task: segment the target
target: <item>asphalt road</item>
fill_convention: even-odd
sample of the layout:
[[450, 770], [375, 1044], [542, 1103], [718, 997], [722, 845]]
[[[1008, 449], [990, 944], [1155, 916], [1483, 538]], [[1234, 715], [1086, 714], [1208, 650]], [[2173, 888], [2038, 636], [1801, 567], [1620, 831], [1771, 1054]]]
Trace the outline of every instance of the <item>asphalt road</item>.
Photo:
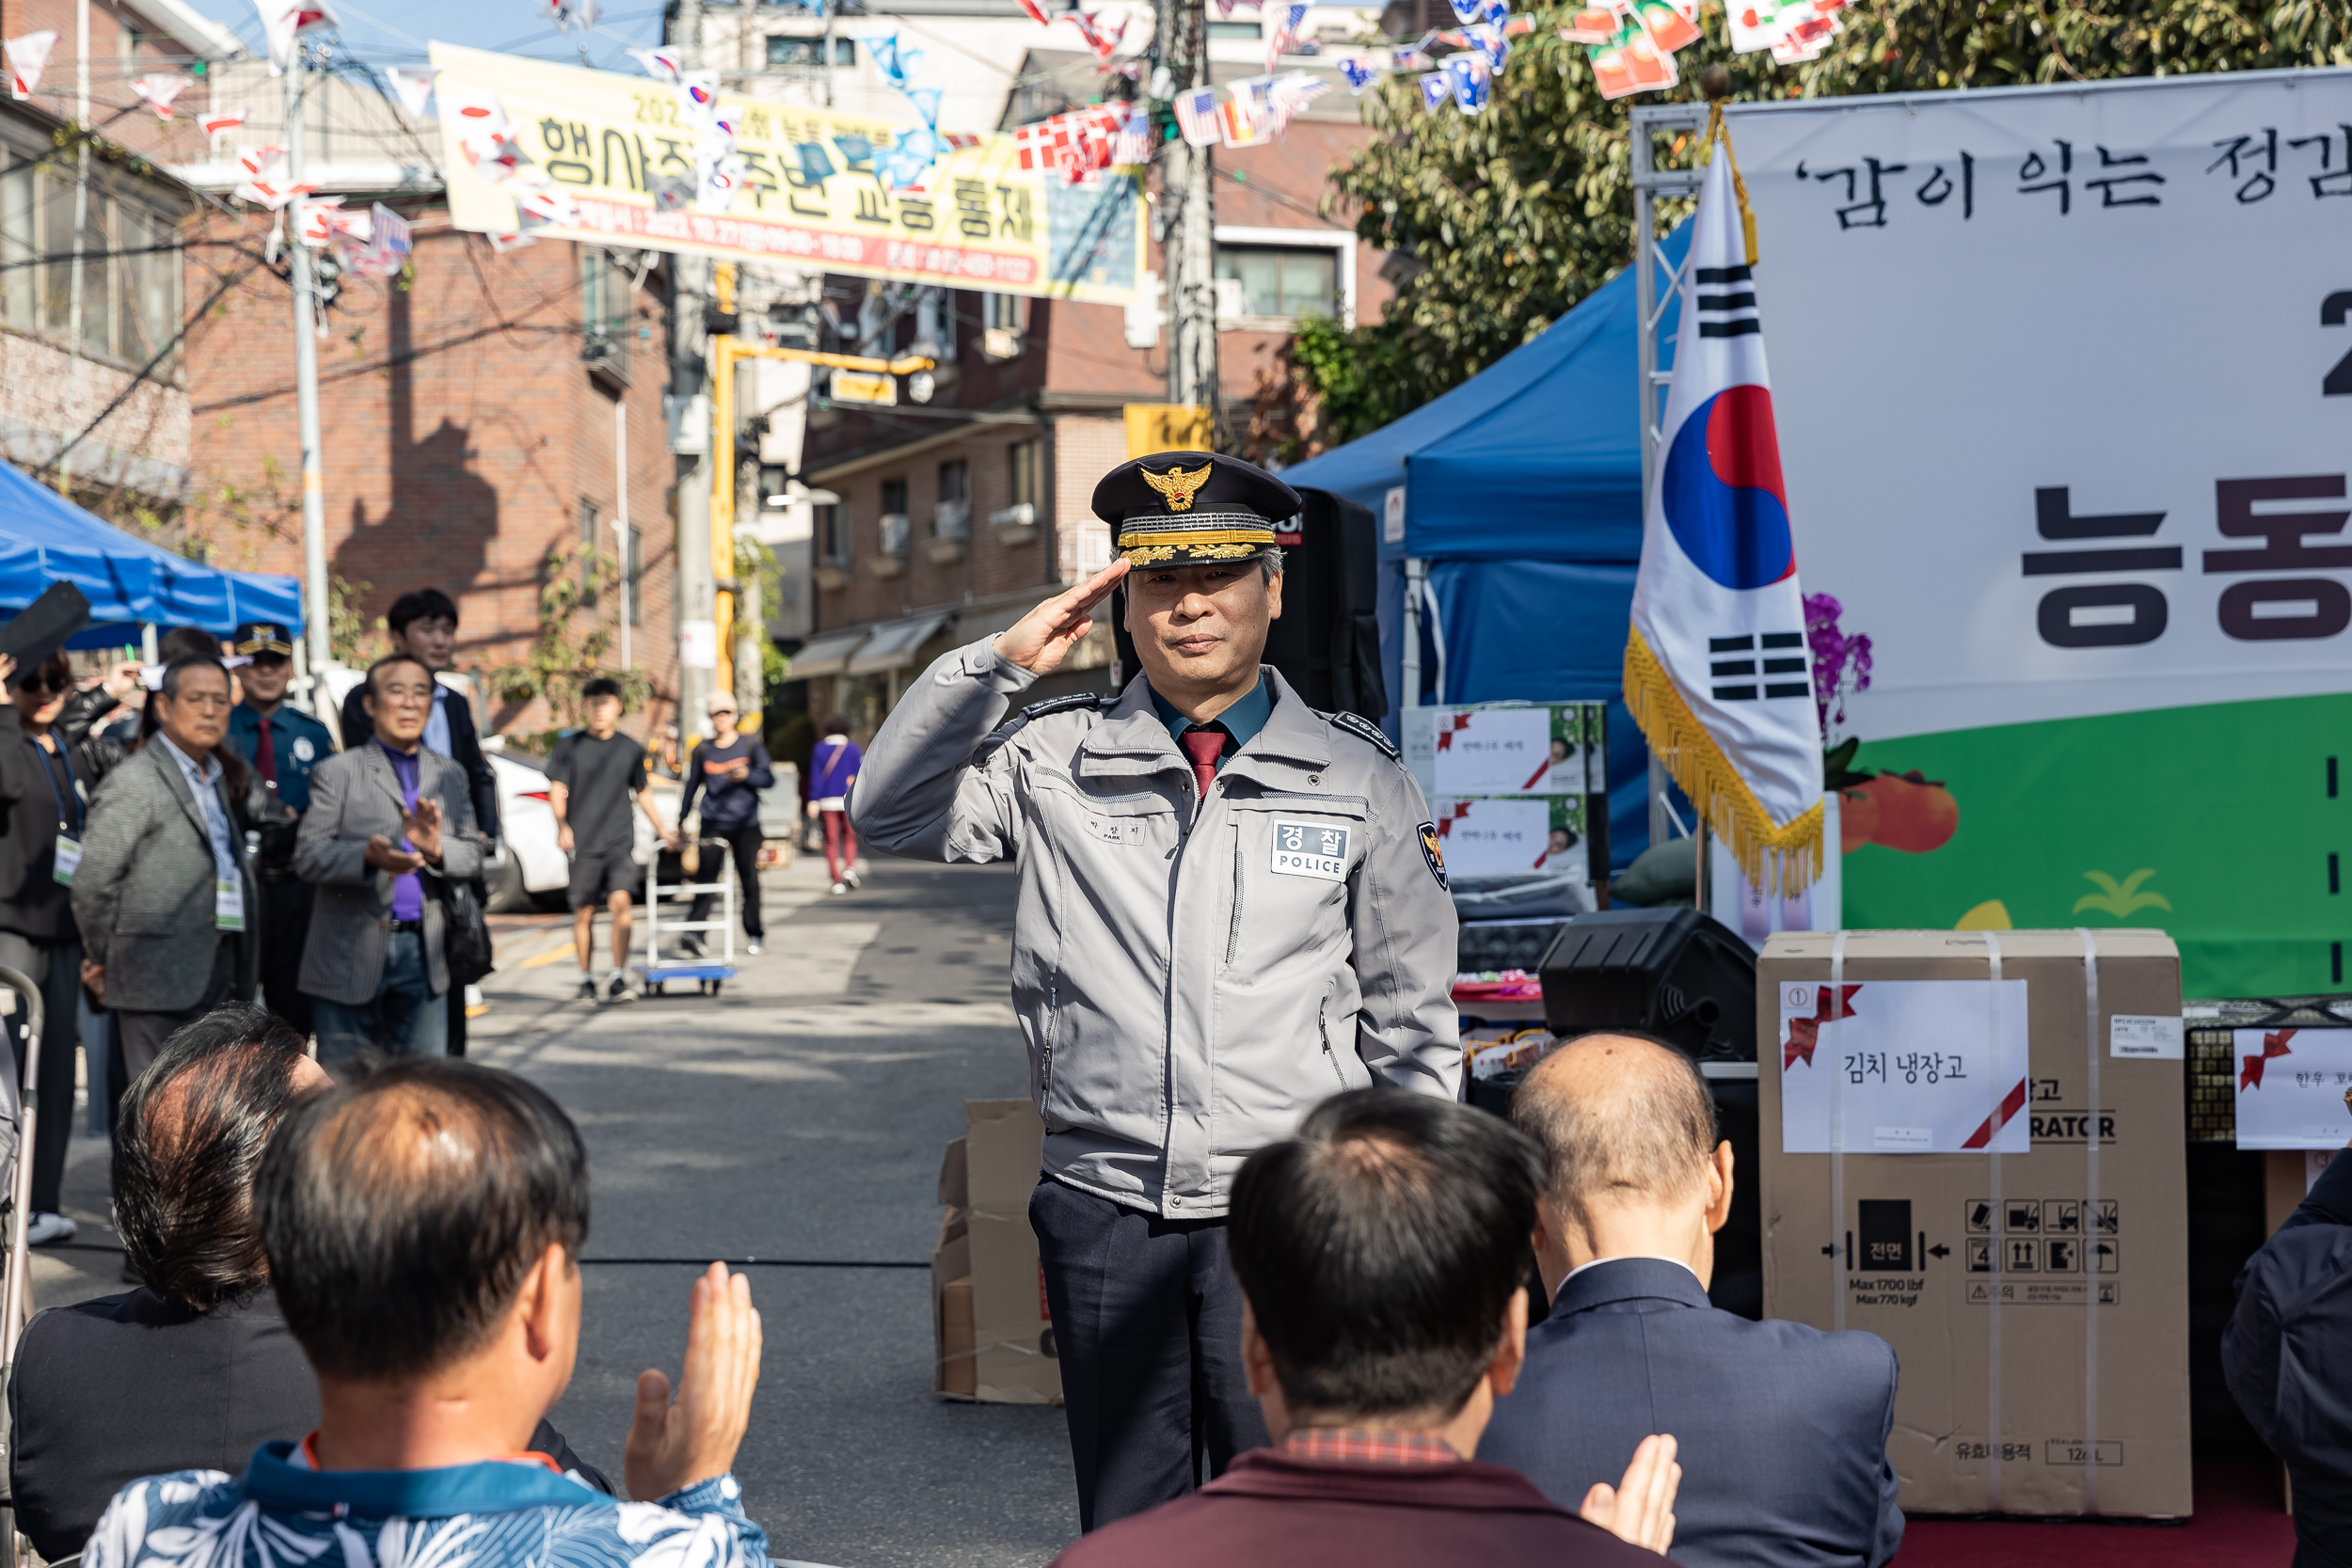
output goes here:
[[[471, 1024], [471, 1056], [530, 1076], [566, 1107], [590, 1144], [595, 1196], [580, 1369], [552, 1419], [583, 1456], [616, 1477], [638, 1371], [658, 1365], [676, 1377], [691, 1276], [714, 1258], [746, 1260], [767, 1343], [760, 1391], [737, 1472], [776, 1558], [841, 1565], [1042, 1563], [1077, 1533], [1069, 1451], [1058, 1408], [951, 1403], [934, 1399], [928, 1260], [942, 1217], [934, 1197], [942, 1148], [963, 1131], [962, 1101], [1023, 1093], [1025, 1068], [1005, 990], [1013, 879], [1007, 870], [875, 863], [859, 893], [827, 896], [820, 861], [767, 874], [769, 942], [717, 998], [684, 988], [626, 1006], [579, 1005], [566, 920], [501, 921], [501, 969], [485, 988], [490, 1009]], [[76, 1131], [67, 1207], [85, 1226], [75, 1249], [44, 1249], [34, 1274], [43, 1306], [123, 1290], [105, 1219], [105, 1143]]]

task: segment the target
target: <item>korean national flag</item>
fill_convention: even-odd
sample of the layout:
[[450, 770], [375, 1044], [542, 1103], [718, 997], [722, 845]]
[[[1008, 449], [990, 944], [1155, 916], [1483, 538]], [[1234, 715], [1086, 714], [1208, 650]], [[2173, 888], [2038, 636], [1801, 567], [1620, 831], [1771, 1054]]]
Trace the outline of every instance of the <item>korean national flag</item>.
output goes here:
[[1627, 702], [1653, 750], [1740, 863], [1751, 883], [1769, 893], [1802, 889], [1818, 874], [1822, 851], [1822, 746], [1813, 697], [1788, 498], [1783, 481], [1744, 208], [1726, 136], [1717, 145], [1707, 171], [1681, 287], [1674, 361], [1633, 601], [1625, 673]]

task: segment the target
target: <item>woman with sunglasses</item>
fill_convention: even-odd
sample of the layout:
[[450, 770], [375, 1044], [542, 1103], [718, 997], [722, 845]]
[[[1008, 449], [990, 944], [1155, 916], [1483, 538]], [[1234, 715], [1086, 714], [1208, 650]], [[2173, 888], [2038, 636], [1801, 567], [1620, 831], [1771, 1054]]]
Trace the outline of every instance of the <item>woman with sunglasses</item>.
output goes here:
[[[0, 711], [0, 963], [21, 972], [41, 988], [45, 1021], [39, 1088], [41, 1103], [52, 1110], [38, 1120], [28, 1237], [33, 1245], [70, 1241], [76, 1225], [59, 1212], [61, 1180], [72, 1122], [77, 1037], [76, 1004], [81, 960], [80, 935], [70, 902], [71, 880], [78, 860], [91, 779], [84, 751], [58, 724], [75, 684], [63, 656], [54, 656], [26, 671], [0, 655], [10, 703]], [[22, 1041], [18, 1041], [16, 1070], [24, 1071]]]

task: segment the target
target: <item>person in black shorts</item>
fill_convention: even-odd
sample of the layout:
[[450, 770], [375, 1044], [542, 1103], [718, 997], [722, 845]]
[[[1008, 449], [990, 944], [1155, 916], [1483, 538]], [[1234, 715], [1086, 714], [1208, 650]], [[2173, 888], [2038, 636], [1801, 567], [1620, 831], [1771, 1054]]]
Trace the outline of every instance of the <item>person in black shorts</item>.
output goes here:
[[644, 750], [640, 742], [617, 730], [624, 705], [618, 682], [598, 676], [581, 688], [587, 727], [562, 738], [548, 758], [549, 800], [558, 822], [558, 846], [572, 857], [568, 901], [574, 915], [575, 947], [582, 974], [579, 1000], [594, 1002], [598, 996], [593, 963], [593, 921], [599, 903], [611, 912], [612, 966], [606, 994], [612, 1002], [633, 1001], [639, 993], [628, 969], [632, 931], [632, 898], [638, 885], [629, 811], [633, 800], [666, 847], [676, 847], [676, 837], [663, 826], [650, 792]]

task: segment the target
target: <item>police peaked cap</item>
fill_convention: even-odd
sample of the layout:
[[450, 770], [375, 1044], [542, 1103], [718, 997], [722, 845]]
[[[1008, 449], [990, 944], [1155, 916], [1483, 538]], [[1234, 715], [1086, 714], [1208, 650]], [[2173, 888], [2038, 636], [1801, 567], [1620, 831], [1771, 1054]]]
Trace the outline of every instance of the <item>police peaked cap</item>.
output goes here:
[[232, 636], [231, 644], [234, 654], [251, 656], [268, 653], [290, 657], [294, 651], [294, 644], [288, 630], [282, 624], [268, 622], [249, 622], [239, 626]]
[[1298, 515], [1303, 504], [1296, 490], [1250, 463], [1218, 453], [1174, 451], [1134, 459], [1109, 471], [1096, 486], [1091, 502], [1095, 514], [1117, 530], [1117, 548], [1136, 567], [1168, 564], [1195, 565], [1253, 559], [1275, 546], [1277, 526]]

